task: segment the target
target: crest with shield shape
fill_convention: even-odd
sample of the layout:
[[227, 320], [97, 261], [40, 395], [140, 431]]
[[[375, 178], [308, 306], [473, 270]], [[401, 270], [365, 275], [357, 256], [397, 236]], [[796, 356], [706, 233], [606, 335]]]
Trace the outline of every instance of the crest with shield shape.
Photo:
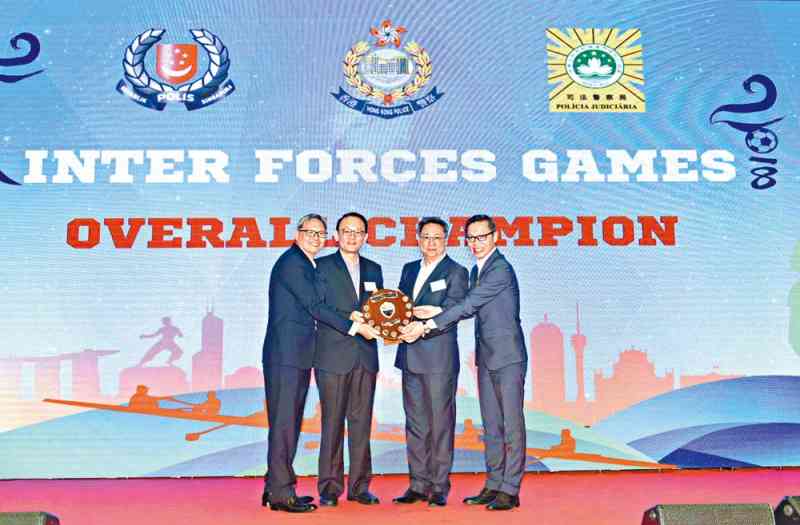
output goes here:
[[365, 321], [371, 326], [378, 330], [386, 345], [400, 343], [400, 328], [410, 323], [412, 319], [412, 303], [408, 297], [399, 290], [387, 289], [380, 289], [373, 292], [362, 308]]
[[196, 44], [157, 44], [156, 63], [156, 71], [159, 77], [173, 85], [178, 85], [187, 81], [193, 77], [198, 71], [198, 49]]

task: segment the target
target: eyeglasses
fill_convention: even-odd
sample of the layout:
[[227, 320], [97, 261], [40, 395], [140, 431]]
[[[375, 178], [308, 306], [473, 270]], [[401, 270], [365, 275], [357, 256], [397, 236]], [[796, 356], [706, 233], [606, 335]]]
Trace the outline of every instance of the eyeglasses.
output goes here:
[[348, 236], [359, 237], [364, 236], [366, 232], [362, 230], [352, 230], [348, 229], [346, 230], [342, 230], [338, 233], [343, 236]]
[[327, 237], [327, 233], [324, 231], [320, 231], [309, 229], [300, 229], [298, 231], [303, 233], [313, 239], [318, 240], [325, 240]]
[[444, 236], [433, 236], [425, 235], [420, 237], [421, 240], [425, 242], [429, 242], [436, 243], [440, 242], [444, 240]]
[[483, 244], [487, 242], [490, 237], [495, 233], [495, 229], [489, 232], [484, 234], [469, 236], [471, 235], [466, 235], [466, 240], [468, 244], [478, 243]]

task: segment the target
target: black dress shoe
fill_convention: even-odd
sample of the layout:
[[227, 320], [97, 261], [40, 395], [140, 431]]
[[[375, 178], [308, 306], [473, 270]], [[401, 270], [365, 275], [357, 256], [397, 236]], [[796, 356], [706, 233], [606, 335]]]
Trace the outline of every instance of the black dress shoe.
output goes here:
[[445, 495], [440, 493], [434, 493], [430, 495], [428, 506], [431, 507], [444, 507], [447, 503], [447, 499]]
[[494, 500], [486, 506], [487, 510], [510, 510], [520, 505], [518, 496], [510, 495], [503, 492], [498, 492]]
[[347, 498], [348, 501], [354, 501], [366, 505], [372, 505], [379, 504], [379, 499], [368, 491], [367, 491], [354, 496], [348, 495]]
[[490, 503], [494, 500], [498, 493], [498, 491], [483, 488], [479, 494], [475, 496], [465, 498], [463, 502], [468, 505], [486, 505]]
[[315, 511], [318, 507], [316, 505], [309, 503], [301, 503], [297, 497], [291, 497], [285, 502], [271, 502], [270, 505], [271, 510], [276, 511], [282, 511], [292, 513], [303, 513]]
[[412, 504], [421, 501], [426, 501], [429, 499], [425, 494], [417, 492], [409, 488], [405, 492], [402, 496], [394, 498], [392, 502], [403, 504]]
[[[310, 496], [299, 496], [295, 498], [298, 503], [305, 504], [310, 504], [314, 502], [314, 498]], [[269, 493], [265, 491], [262, 494], [261, 504], [265, 507], [269, 506]]]
[[334, 507], [338, 505], [338, 498], [336, 495], [328, 494], [320, 494], [319, 503], [322, 506]]

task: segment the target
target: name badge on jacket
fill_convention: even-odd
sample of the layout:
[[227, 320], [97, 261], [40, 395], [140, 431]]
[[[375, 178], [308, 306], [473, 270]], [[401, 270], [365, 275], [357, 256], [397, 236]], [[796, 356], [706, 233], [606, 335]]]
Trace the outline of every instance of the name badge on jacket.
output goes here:
[[374, 282], [368, 281], [370, 282], [366, 281], [364, 283], [364, 287], [365, 291], [369, 292], [373, 292], [377, 290], [376, 283]]
[[441, 280], [434, 281], [430, 283], [430, 287], [432, 292], [435, 292], [446, 289], [447, 285], [446, 286], [446, 281], [443, 279], [439, 279]]

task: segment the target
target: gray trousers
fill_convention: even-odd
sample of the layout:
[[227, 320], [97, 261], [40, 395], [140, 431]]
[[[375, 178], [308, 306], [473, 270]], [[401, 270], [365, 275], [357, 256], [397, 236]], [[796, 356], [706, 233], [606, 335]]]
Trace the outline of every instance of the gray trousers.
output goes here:
[[411, 490], [424, 494], [439, 493], [447, 496], [450, 489], [449, 475], [453, 465], [456, 410], [455, 398], [457, 385], [457, 373], [425, 374], [416, 374], [403, 369], [402, 381], [404, 410], [406, 417], [406, 424], [405, 428]]
[[319, 455], [318, 484], [319, 493], [338, 497], [344, 490], [344, 466], [343, 451], [345, 420], [347, 420], [349, 464], [348, 485], [347, 490], [349, 495], [354, 496], [367, 492], [372, 475], [370, 439], [375, 388], [376, 384], [376, 374], [358, 366], [346, 374], [338, 374], [318, 369], [314, 372], [319, 391], [321, 407], [321, 438]]
[[273, 503], [285, 503], [290, 497], [295, 496], [296, 477], [292, 465], [296, 454], [303, 416], [303, 412], [310, 381], [310, 370], [287, 366], [273, 365], [264, 368], [267, 409], [269, 426], [268, 435], [267, 472], [265, 476], [265, 488], [269, 495], [269, 501]]
[[518, 495], [526, 464], [526, 433], [523, 408], [526, 363], [522, 362], [509, 365], [497, 370], [489, 370], [483, 366], [478, 366], [478, 377], [479, 399], [484, 431], [485, 457], [487, 476], [485, 487], [492, 490], [498, 490], [511, 495]]

